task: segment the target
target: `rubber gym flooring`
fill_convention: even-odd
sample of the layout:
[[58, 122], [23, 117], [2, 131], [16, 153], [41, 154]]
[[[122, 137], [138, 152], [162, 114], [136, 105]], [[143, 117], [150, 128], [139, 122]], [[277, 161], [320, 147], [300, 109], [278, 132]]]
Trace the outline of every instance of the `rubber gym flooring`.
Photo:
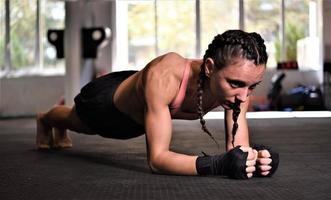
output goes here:
[[[249, 119], [251, 143], [260, 143], [271, 146], [280, 153], [280, 165], [275, 175], [271, 178], [255, 178], [248, 180], [234, 180], [218, 176], [203, 177], [191, 176], [160, 175], [151, 173], [146, 162], [145, 137], [140, 137], [123, 141], [103, 138], [98, 136], [71, 134], [74, 144], [73, 148], [64, 150], [37, 151], [34, 146], [35, 128], [34, 119], [30, 118], [0, 120], [0, 200], [15, 199], [94, 199], [159, 199], [184, 200], [204, 199], [243, 199], [266, 200], [287, 199], [291, 200], [316, 199], [331, 199], [331, 118], [301, 118], [279, 119]], [[222, 145], [219, 151], [211, 139], [202, 132], [198, 121], [179, 121], [173, 121], [173, 137], [171, 149], [178, 152], [190, 154], [199, 154], [203, 151], [209, 154], [214, 154], [222, 152], [224, 148], [224, 134], [223, 120], [207, 120], [207, 125]]]

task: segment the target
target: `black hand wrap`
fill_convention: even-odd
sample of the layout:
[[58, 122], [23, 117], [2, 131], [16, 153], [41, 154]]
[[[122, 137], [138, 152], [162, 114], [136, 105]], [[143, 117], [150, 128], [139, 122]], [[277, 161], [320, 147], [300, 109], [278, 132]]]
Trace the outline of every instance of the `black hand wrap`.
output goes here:
[[252, 148], [258, 151], [263, 150], [268, 150], [271, 156], [272, 161], [269, 165], [272, 167], [269, 172], [269, 174], [265, 176], [261, 175], [261, 169], [259, 167], [260, 164], [258, 162], [256, 165], [256, 170], [253, 174], [253, 176], [258, 177], [271, 177], [276, 171], [278, 167], [279, 163], [279, 154], [271, 149], [271, 147], [266, 146], [258, 144], [255, 144]]
[[248, 152], [243, 152], [240, 148], [240, 146], [238, 146], [223, 154], [214, 156], [202, 156], [197, 158], [196, 163], [196, 168], [199, 175], [223, 175], [236, 179], [247, 179], [246, 167], [246, 163], [248, 154]]

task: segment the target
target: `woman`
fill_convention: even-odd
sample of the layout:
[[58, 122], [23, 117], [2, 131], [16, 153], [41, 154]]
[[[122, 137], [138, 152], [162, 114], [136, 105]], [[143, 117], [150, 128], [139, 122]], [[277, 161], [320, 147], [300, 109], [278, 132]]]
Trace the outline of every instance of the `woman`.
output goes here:
[[[249, 147], [249, 137], [247, 123], [245, 116], [249, 102], [249, 96], [253, 90], [262, 80], [267, 61], [267, 54], [263, 39], [256, 33], [249, 33], [239, 30], [229, 30], [220, 35], [217, 35], [209, 46], [202, 60], [193, 60], [185, 58], [175, 53], [169, 53], [154, 59], [142, 70], [138, 72], [132, 71], [116, 72], [101, 77], [85, 86], [75, 98], [75, 106], [71, 108], [63, 106], [56, 106], [46, 113], [38, 113], [37, 118], [37, 136], [36, 141], [38, 148], [45, 149], [52, 147], [62, 148], [71, 147], [71, 141], [65, 130], [67, 129], [81, 133], [96, 134], [109, 138], [126, 139], [146, 134], [147, 142], [148, 162], [153, 172], [186, 175], [225, 175], [232, 178], [245, 179], [255, 176], [271, 176], [278, 167], [278, 154], [273, 152], [270, 148], [262, 146]], [[223, 155], [209, 156], [193, 156], [176, 153], [169, 150], [172, 133], [172, 126], [171, 119], [199, 119], [203, 130], [214, 139], [205, 125], [203, 114], [221, 105], [225, 110], [226, 144], [227, 150]], [[53, 139], [52, 128], [55, 133]]]

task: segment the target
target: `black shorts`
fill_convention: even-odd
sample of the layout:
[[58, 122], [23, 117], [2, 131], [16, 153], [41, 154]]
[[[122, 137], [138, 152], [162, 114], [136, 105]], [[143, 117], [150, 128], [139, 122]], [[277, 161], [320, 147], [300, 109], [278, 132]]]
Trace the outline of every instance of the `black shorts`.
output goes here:
[[136, 122], [127, 115], [119, 111], [115, 106], [113, 102], [113, 96], [119, 84], [137, 71], [123, 71], [121, 72], [114, 72], [100, 77], [94, 80], [83, 87], [78, 95], [74, 98], [76, 111], [78, 116], [82, 121], [85, 124], [99, 135], [109, 138], [122, 139], [127, 139], [136, 137], [145, 134], [145, 128]]

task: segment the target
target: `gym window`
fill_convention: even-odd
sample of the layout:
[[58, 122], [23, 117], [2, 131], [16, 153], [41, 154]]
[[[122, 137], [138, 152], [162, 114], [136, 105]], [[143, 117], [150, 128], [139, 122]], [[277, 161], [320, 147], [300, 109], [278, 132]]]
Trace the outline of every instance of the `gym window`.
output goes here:
[[56, 53], [54, 49], [47, 41], [47, 29], [52, 28], [56, 28], [63, 29], [65, 16], [64, 7], [65, 1], [29, 0], [6, 0], [0, 2], [0, 23], [1, 27], [0, 32], [0, 76], [6, 76], [8, 77], [26, 75], [41, 74], [47, 75], [48, 74], [64, 74], [64, 61], [55, 59]]
[[129, 66], [134, 66], [140, 68], [152, 58], [165, 52], [170, 51], [174, 51], [188, 57], [201, 58], [215, 35], [229, 29], [242, 29], [250, 32], [254, 31], [260, 33], [265, 40], [269, 57], [268, 68], [276, 68], [278, 62], [295, 61], [298, 59], [299, 64], [310, 64], [299, 69], [312, 70], [317, 70], [321, 69], [321, 54], [320, 49], [321, 43], [319, 38], [318, 25], [318, 0], [239, 0], [235, 1], [231, 0], [206, 0], [176, 1], [164, 0], [146, 1], [138, 0], [136, 1], [119, 1], [121, 16], [128, 16], [128, 30], [118, 30], [120, 31], [128, 31], [126, 39], [129, 48], [121, 47], [119, 51], [127, 51], [128, 57], [127, 62]]
[[[277, 62], [290, 61], [298, 57], [310, 65], [305, 68], [309, 70], [320, 70], [321, 50], [318, 12], [320, 13], [319, 0], [187, 0], [176, 1], [168, 0], [116, 0], [116, 4], [118, 24], [116, 29], [119, 43], [117, 50], [116, 65], [140, 69], [149, 61], [156, 56], [169, 51], [175, 51], [187, 57], [196, 58], [202, 57], [214, 35], [221, 33], [228, 29], [236, 29], [240, 28], [247, 31], [258, 31], [266, 41], [269, 57], [268, 68], [276, 68]], [[64, 60], [55, 58], [55, 49], [47, 42], [46, 35], [47, 29], [64, 29], [65, 1], [37, 0], [6, 0], [0, 2], [0, 76], [25, 75], [36, 73], [47, 74], [64, 74]]]

